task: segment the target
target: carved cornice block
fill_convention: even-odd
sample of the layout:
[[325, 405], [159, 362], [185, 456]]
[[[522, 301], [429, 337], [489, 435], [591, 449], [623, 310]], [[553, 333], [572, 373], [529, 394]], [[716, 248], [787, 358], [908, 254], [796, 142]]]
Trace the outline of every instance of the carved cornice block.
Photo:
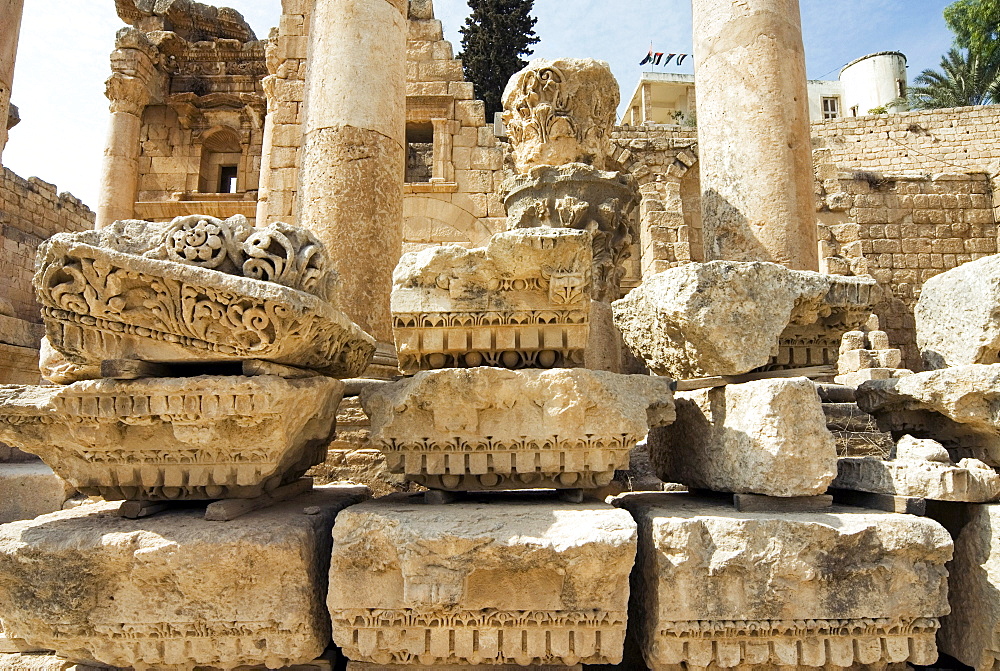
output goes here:
[[686, 494], [635, 494], [619, 498], [615, 504], [631, 512], [639, 527], [639, 548], [633, 583], [632, 621], [646, 664], [655, 671], [684, 667], [715, 668], [834, 668], [893, 663], [932, 664], [938, 659], [935, 639], [940, 617], [948, 613], [946, 562], [952, 558], [953, 543], [947, 531], [931, 519], [852, 508], [834, 508], [825, 513], [739, 513], [727, 502], [702, 499]]
[[105, 359], [135, 358], [155, 362], [262, 360], [317, 370], [335, 377], [360, 376], [375, 352], [374, 340], [327, 301], [333, 290], [323, 246], [305, 229], [281, 223], [255, 230], [240, 216], [225, 221], [198, 215], [179, 218], [168, 224], [133, 221], [118, 222], [103, 230], [53, 236], [40, 247], [34, 285], [50, 344], [76, 365], [96, 364]]
[[430, 505], [393, 497], [358, 505], [343, 512], [335, 525], [328, 603], [333, 621], [333, 638], [350, 660], [383, 664], [412, 664], [441, 668], [446, 665], [506, 664], [533, 665], [617, 664], [622, 658], [630, 573], [635, 554], [635, 524], [628, 514], [603, 504], [565, 504], [533, 499]]
[[414, 377], [362, 391], [361, 401], [372, 422], [372, 440], [385, 453], [388, 470], [430, 487], [448, 490], [496, 490], [544, 487], [567, 488], [593, 488], [609, 484], [616, 470], [628, 468], [630, 450], [647, 434], [649, 427], [667, 425], [675, 419], [671, 379], [576, 369], [508, 371], [501, 369], [482, 367], [419, 372]]
[[720, 375], [738, 375], [757, 369], [779, 369], [836, 364], [842, 334], [864, 325], [883, 293], [873, 279], [866, 277], [846, 277], [788, 269], [775, 263], [714, 261], [683, 265], [652, 276], [613, 305], [615, 323], [622, 332], [626, 345], [656, 373], [682, 379]]
[[427, 369], [451, 367], [501, 366], [509, 368], [569, 366], [581, 365], [590, 330], [589, 316], [592, 286], [591, 235], [587, 231], [544, 229], [505, 232], [492, 237], [487, 247], [471, 249], [454, 246], [437, 247], [404, 255], [395, 271], [391, 302], [394, 335], [401, 369], [405, 374]]
[[336, 409], [343, 394], [343, 382], [322, 376], [291, 380], [270, 376], [242, 377], [203, 377], [185, 378], [150, 378], [131, 381], [99, 380], [79, 382], [66, 386], [0, 386], [0, 439], [37, 455], [81, 492], [111, 500], [170, 500], [256, 497], [278, 485], [297, 479], [310, 467], [324, 461], [327, 443], [334, 433]]
[[192, 669], [285, 668], [314, 661], [330, 642], [330, 626], [324, 603], [331, 531], [337, 512], [365, 497], [360, 487], [321, 487], [297, 498], [224, 523], [203, 520], [203, 510], [189, 509], [132, 521], [117, 515], [117, 504], [93, 504], [0, 526], [0, 599], [4, 604], [4, 631], [10, 638], [22, 639], [35, 648], [56, 651], [65, 660], [87, 666], [185, 671]]

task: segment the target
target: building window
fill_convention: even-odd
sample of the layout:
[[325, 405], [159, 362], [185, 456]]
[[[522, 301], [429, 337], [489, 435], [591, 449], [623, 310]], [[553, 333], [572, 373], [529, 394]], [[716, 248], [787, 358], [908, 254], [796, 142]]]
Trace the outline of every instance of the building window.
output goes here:
[[203, 137], [201, 163], [198, 190], [203, 193], [238, 193], [238, 168], [243, 158], [239, 135], [233, 128], [223, 127], [215, 130]]
[[854, 118], [858, 116], [859, 108], [858, 106], [855, 106], [851, 107], [851, 114]]
[[840, 117], [840, 101], [839, 97], [822, 97], [822, 110], [824, 119], [835, 119]]
[[220, 180], [218, 193], [237, 193], [238, 165], [224, 165], [220, 167]]
[[898, 98], [906, 98], [907, 94], [907, 85], [905, 80], [899, 79], [897, 83]]
[[409, 183], [423, 183], [430, 182], [433, 175], [433, 153], [434, 132], [432, 123], [411, 123], [406, 125], [406, 137], [407, 149], [405, 181]]

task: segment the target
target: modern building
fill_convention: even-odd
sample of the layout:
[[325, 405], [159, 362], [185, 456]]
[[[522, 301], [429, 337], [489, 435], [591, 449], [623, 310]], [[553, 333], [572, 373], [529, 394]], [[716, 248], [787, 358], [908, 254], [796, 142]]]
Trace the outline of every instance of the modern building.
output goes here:
[[[863, 116], [883, 107], [892, 112], [903, 111], [892, 103], [905, 96], [907, 79], [906, 58], [901, 52], [887, 51], [868, 55], [851, 62], [842, 69], [838, 80], [812, 80], [808, 81], [810, 119], [814, 121], [852, 116]], [[626, 125], [663, 124], [693, 125], [695, 117], [695, 76], [686, 74], [645, 72], [641, 75], [622, 120]]]

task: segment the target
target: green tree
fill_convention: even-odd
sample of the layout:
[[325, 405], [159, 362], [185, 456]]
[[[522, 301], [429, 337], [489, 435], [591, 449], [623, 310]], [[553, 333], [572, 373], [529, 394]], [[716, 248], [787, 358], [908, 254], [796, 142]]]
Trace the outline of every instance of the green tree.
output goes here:
[[945, 8], [944, 15], [947, 24], [955, 35], [956, 46], [969, 50], [980, 58], [991, 60], [1000, 53], [997, 46], [1000, 42], [1000, 0], [957, 0]]
[[930, 109], [1000, 103], [1000, 72], [995, 61], [979, 57], [972, 50], [953, 48], [942, 58], [941, 71], [929, 69], [924, 71], [914, 79], [915, 85], [909, 89], [909, 98], [910, 106], [915, 109]]
[[494, 114], [502, 110], [502, 93], [510, 77], [528, 63], [521, 58], [534, 53], [530, 46], [540, 41], [533, 30], [537, 19], [531, 16], [534, 0], [468, 0], [472, 12], [461, 29], [462, 36], [462, 52], [457, 56], [462, 59], [466, 79], [474, 84], [477, 98], [485, 101], [487, 120], [491, 120]]
[[990, 104], [1000, 104], [1000, 0], [956, 0], [944, 9], [944, 20], [955, 35], [954, 46], [942, 59], [940, 70], [928, 69], [916, 77], [907, 97], [912, 108], [921, 109]]

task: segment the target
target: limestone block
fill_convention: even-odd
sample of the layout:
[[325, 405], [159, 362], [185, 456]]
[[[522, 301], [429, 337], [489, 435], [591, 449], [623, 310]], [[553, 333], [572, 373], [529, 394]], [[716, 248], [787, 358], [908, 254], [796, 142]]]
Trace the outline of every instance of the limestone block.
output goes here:
[[404, 255], [395, 270], [392, 297], [393, 329], [401, 371], [411, 373], [421, 369], [488, 365], [514, 368], [582, 365], [589, 332], [590, 293], [592, 289], [591, 234], [581, 230], [533, 229], [496, 234], [484, 248], [467, 249], [456, 245], [439, 246]]
[[652, 462], [661, 480], [722, 492], [753, 493], [779, 497], [815, 496], [825, 493], [837, 471], [836, 441], [827, 429], [826, 418], [814, 383], [805, 378], [764, 380], [676, 394], [675, 403], [677, 418], [672, 426], [652, 430], [648, 440]]
[[917, 438], [935, 439], [945, 446], [955, 461], [964, 458], [978, 459], [995, 468], [1000, 466], [1000, 364], [960, 366], [915, 374], [896, 379], [870, 381], [861, 385], [857, 392], [857, 401], [860, 408], [876, 417], [881, 428], [898, 436], [908, 433]]
[[838, 474], [833, 483], [834, 488], [944, 501], [975, 502], [996, 501], [1000, 496], [1000, 475], [984, 463], [974, 459], [964, 459], [957, 464], [928, 461], [896, 460], [883, 460], [871, 457], [846, 457], [838, 460]]
[[975, 669], [992, 669], [1000, 655], [1000, 568], [1000, 504], [979, 504], [966, 507], [966, 522], [955, 539], [955, 559], [948, 564], [951, 614], [942, 619], [939, 641], [940, 651]]
[[737, 513], [728, 502], [700, 499], [686, 494], [651, 494], [625, 495], [615, 503], [631, 512], [639, 526], [639, 550], [633, 578], [630, 620], [647, 665], [655, 671], [684, 668], [833, 668], [908, 662], [927, 666], [937, 660], [935, 640], [939, 617], [948, 612], [945, 562], [952, 558], [952, 540], [943, 527], [927, 518], [836, 506], [827, 512], [787, 513]]
[[497, 499], [432, 506], [395, 496], [362, 504], [341, 513], [335, 526], [328, 603], [333, 621], [333, 638], [350, 660], [383, 664], [401, 663], [428, 666], [494, 664], [540, 665], [615, 664], [622, 660], [629, 587], [628, 578], [635, 557], [636, 527], [630, 516], [603, 503], [566, 504], [526, 496], [524, 500]]
[[388, 468], [430, 488], [453, 490], [510, 489], [542, 487], [590, 488], [608, 485], [617, 470], [627, 470], [630, 450], [647, 434], [649, 427], [665, 425], [674, 420], [671, 380], [641, 375], [623, 375], [583, 369], [532, 370], [514, 371], [482, 367], [420, 372], [413, 377], [363, 391], [360, 400], [371, 420], [373, 442], [385, 453]]
[[203, 509], [181, 509], [135, 521], [118, 516], [115, 503], [90, 505], [0, 527], [0, 603], [4, 604], [3, 622], [6, 634], [74, 661], [156, 671], [186, 671], [200, 666], [227, 670], [261, 664], [273, 669], [310, 662], [321, 655], [330, 641], [329, 624], [323, 603], [330, 553], [330, 535], [336, 513], [363, 497], [361, 488], [317, 488], [293, 500], [223, 523], [205, 521]]
[[536, 59], [510, 78], [502, 97], [504, 109], [503, 119], [513, 150], [513, 159], [518, 172], [525, 173], [537, 166], [557, 166], [572, 163], [586, 163], [602, 170], [611, 153], [611, 134], [619, 101], [619, 86], [607, 63], [591, 59], [576, 59], [563, 58], [554, 60]]
[[788, 269], [775, 263], [714, 261], [674, 267], [647, 279], [624, 298], [613, 303], [615, 321], [630, 349], [655, 373], [678, 378], [742, 374], [766, 365], [779, 368], [825, 365], [835, 365], [842, 333], [861, 327], [882, 294], [874, 280], [866, 277], [845, 277]]
[[223, 361], [259, 359], [320, 370], [333, 376], [358, 377], [374, 355], [374, 340], [330, 303], [335, 293], [333, 276], [327, 271], [328, 259], [322, 244], [306, 229], [281, 223], [258, 229], [251, 228], [240, 215], [225, 221], [197, 215], [162, 224], [126, 220], [96, 231], [57, 234], [40, 246], [34, 284], [50, 344], [75, 365], [99, 364], [102, 359], [136, 358], [151, 361]]
[[148, 378], [130, 381], [106, 379], [80, 382], [67, 386], [0, 386], [0, 439], [38, 455], [80, 492], [110, 499], [150, 500], [238, 498], [260, 496], [264, 491], [300, 477], [310, 466], [323, 462], [326, 446], [335, 428], [335, 412], [343, 392], [343, 382], [320, 376], [287, 380], [274, 375], [247, 377]]
[[47, 466], [38, 462], [8, 463], [0, 464], [0, 524], [27, 519], [60, 510], [65, 502], [73, 493], [73, 488], [60, 478]]
[[924, 283], [914, 313], [916, 324], [916, 338], [926, 370], [971, 364], [991, 364], [997, 362], [1000, 351], [1000, 326], [995, 317], [1000, 301], [1000, 255], [994, 255], [961, 265], [929, 279]]
[[594, 296], [597, 300], [609, 302], [621, 295], [620, 285], [625, 272], [625, 261], [631, 256], [631, 246], [638, 238], [631, 215], [639, 200], [637, 181], [629, 173], [607, 172], [584, 164], [576, 163], [556, 167], [546, 166], [533, 169], [530, 173], [511, 176], [500, 188], [506, 210], [508, 229], [529, 229], [537, 227], [547, 227], [590, 231], [593, 236]]

